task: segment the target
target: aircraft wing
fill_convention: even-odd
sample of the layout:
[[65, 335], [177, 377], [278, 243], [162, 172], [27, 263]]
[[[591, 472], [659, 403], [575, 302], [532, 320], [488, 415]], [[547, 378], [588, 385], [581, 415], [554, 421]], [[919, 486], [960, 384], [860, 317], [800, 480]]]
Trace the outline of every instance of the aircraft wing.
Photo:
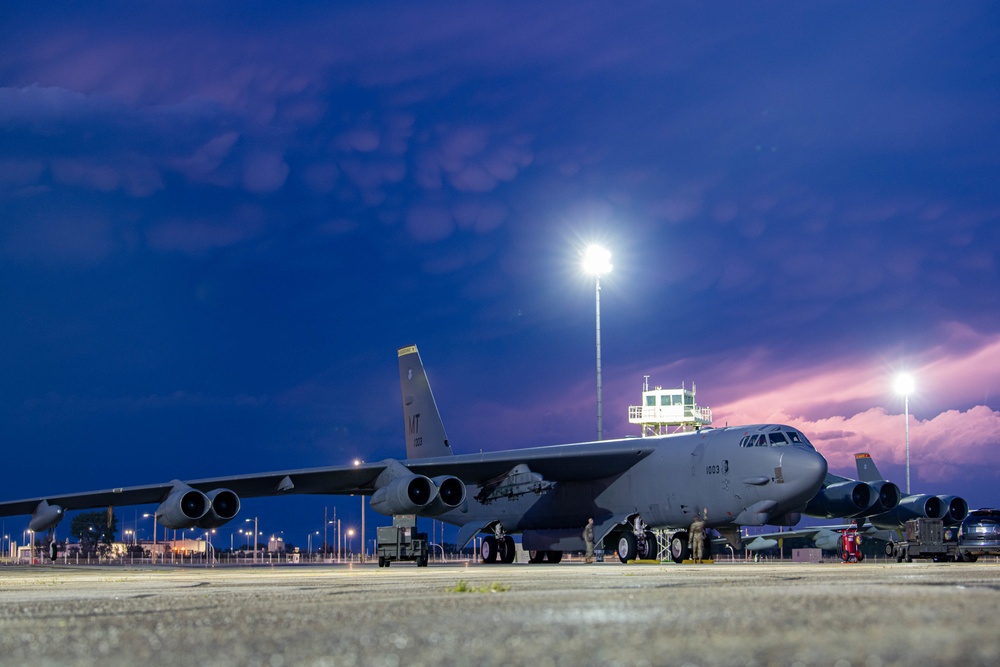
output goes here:
[[[0, 502], [0, 516], [30, 515], [43, 500], [69, 511], [103, 507], [161, 503], [178, 484], [185, 484], [204, 493], [224, 487], [244, 498], [292, 494], [369, 495], [374, 492], [376, 480], [391, 460], [374, 463], [282, 471], [191, 480], [173, 480], [162, 483], [67, 494], [59, 494], [12, 501]], [[576, 444], [399, 461], [414, 473], [430, 476], [453, 475], [469, 485], [479, 485], [507, 472], [515, 465], [525, 464], [549, 481], [589, 481], [621, 474], [654, 450], [650, 447], [637, 446], [628, 448], [605, 446], [600, 443]]]
[[429, 476], [444, 474], [454, 475], [467, 484], [482, 484], [503, 474], [516, 465], [525, 464], [533, 471], [539, 473], [547, 480], [556, 482], [597, 480], [622, 474], [653, 451], [651, 446], [644, 446], [639, 442], [625, 446], [620, 442], [604, 445], [598, 442], [563, 445], [450, 456], [406, 461], [400, 462], [413, 472]]
[[[833, 524], [829, 525], [819, 525], [788, 530], [750, 535], [743, 537], [744, 542], [751, 540], [746, 547], [753, 551], [755, 542], [758, 548], [768, 548], [776, 545], [778, 539], [804, 538], [813, 542], [817, 547], [829, 550], [838, 548], [841, 532], [850, 528], [858, 528], [857, 524]], [[860, 527], [859, 531], [862, 535], [884, 539], [890, 539], [890, 532], [881, 530], [869, 524]]]
[[179, 482], [204, 492], [226, 487], [242, 497], [259, 497], [291, 493], [306, 494], [350, 494], [370, 492], [374, 481], [385, 467], [385, 463], [371, 464], [296, 470], [192, 480], [174, 480], [162, 483], [67, 494], [56, 494], [37, 498], [0, 502], [0, 516], [31, 514], [42, 500], [70, 511], [115, 506], [161, 503]]

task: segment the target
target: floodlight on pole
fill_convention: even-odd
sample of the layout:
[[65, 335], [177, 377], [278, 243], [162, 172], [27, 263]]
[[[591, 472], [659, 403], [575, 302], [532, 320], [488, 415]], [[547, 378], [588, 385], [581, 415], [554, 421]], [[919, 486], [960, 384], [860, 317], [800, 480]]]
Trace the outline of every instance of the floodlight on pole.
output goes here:
[[610, 262], [611, 254], [607, 249], [596, 245], [591, 245], [583, 253], [583, 268], [585, 272], [595, 276], [596, 328], [596, 360], [597, 382], [597, 440], [601, 440], [603, 428], [602, 423], [602, 394], [601, 361], [600, 312], [600, 276], [613, 270]]
[[909, 374], [904, 373], [897, 376], [894, 385], [896, 393], [904, 395], [905, 435], [906, 469], [906, 493], [911, 494], [910, 473], [909, 432], [908, 399], [909, 395], [914, 391], [915, 385], [913, 377]]
[[[360, 560], [361, 563], [365, 563], [365, 497], [362, 493], [361, 498], [361, 542], [362, 548]], [[356, 458], [353, 462], [354, 467], [360, 466], [364, 461]]]

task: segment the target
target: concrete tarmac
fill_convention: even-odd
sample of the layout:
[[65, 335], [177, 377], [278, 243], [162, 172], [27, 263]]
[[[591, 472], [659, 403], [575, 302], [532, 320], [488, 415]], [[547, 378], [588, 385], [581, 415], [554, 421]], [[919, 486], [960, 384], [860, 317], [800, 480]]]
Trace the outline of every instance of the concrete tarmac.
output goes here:
[[383, 570], [373, 565], [190, 568], [34, 566], [0, 567], [0, 665], [228, 665], [277, 667], [303, 665], [412, 667], [442, 665], [511, 666], [808, 665], [883, 667], [894, 665], [1000, 665], [1000, 564], [798, 564], [634, 565], [565, 563], [557, 565], [435, 565], [425, 568], [399, 563]]

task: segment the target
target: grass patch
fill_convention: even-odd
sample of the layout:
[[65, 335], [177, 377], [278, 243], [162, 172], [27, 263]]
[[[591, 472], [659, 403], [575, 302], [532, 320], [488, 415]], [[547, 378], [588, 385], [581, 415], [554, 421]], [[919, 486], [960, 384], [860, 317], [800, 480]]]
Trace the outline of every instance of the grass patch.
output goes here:
[[496, 581], [492, 582], [488, 585], [478, 586], [478, 587], [460, 579], [456, 585], [446, 591], [453, 593], [500, 593], [510, 591], [510, 586]]

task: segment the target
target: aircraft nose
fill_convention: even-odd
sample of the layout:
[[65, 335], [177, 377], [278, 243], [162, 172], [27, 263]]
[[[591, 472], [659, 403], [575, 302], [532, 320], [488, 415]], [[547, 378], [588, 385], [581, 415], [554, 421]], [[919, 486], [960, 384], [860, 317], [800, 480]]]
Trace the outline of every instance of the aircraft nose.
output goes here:
[[808, 495], [807, 501], [818, 491], [826, 476], [828, 467], [826, 459], [815, 450], [811, 450], [795, 448], [785, 453], [782, 463], [783, 475], [786, 482], [794, 485], [796, 490]]

